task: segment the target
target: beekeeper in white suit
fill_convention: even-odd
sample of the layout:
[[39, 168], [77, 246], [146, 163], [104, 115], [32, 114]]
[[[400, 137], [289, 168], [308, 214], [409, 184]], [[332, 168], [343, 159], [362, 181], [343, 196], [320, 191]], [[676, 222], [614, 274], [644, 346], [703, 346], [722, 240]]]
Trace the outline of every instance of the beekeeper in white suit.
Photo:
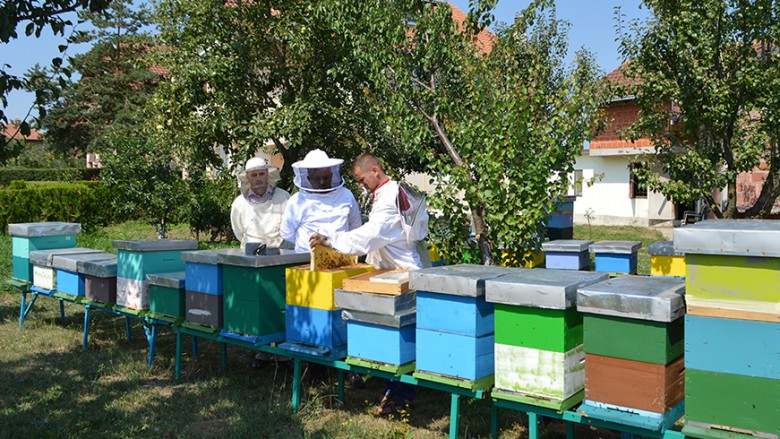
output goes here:
[[271, 247], [280, 247], [283, 241], [279, 231], [285, 206], [291, 196], [288, 192], [276, 186], [280, 179], [279, 170], [275, 167], [271, 166], [262, 158], [255, 157], [248, 160], [244, 169], [238, 173], [238, 183], [241, 193], [233, 202], [231, 208], [231, 223], [234, 234], [244, 248], [247, 242], [259, 242]]
[[345, 186], [340, 171], [343, 160], [329, 157], [323, 150], [315, 149], [307, 154], [303, 160], [296, 162], [292, 165], [295, 174], [294, 183], [300, 190], [292, 195], [285, 208], [280, 233], [283, 240], [294, 243], [296, 252], [308, 253], [310, 250], [309, 237], [320, 230], [328, 234], [355, 229], [362, 225], [359, 206], [353, 194]]
[[373, 200], [368, 222], [356, 229], [346, 232], [329, 232], [322, 230], [310, 236], [310, 246], [321, 245], [329, 246], [342, 253], [353, 255], [367, 255], [366, 261], [378, 268], [397, 268], [411, 270], [423, 268], [423, 261], [418, 251], [417, 241], [427, 236], [427, 216], [423, 209], [424, 220], [419, 221], [418, 230], [408, 230], [404, 222], [403, 214], [410, 209], [409, 199], [401, 189], [398, 183], [385, 174], [380, 159], [369, 153], [364, 153], [357, 157], [353, 165], [352, 172], [357, 182], [368, 191]]

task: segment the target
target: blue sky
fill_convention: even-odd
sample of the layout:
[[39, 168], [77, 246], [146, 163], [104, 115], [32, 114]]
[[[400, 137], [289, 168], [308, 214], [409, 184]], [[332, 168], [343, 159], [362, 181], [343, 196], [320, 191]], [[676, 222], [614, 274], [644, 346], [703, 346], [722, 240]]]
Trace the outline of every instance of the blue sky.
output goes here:
[[[628, 19], [647, 17], [647, 9], [640, 9], [640, 0], [557, 0], [557, 17], [570, 22], [569, 40], [570, 50], [574, 50], [584, 46], [594, 53], [600, 67], [607, 73], [615, 69], [620, 63], [615, 33], [614, 6], [621, 6], [621, 11]], [[0, 44], [0, 63], [12, 65], [10, 72], [20, 76], [35, 64], [48, 65], [53, 57], [60, 56], [56, 46], [64, 43], [65, 37], [54, 36], [46, 30], [39, 39], [23, 36], [24, 26], [20, 26], [17, 30], [22, 37], [7, 44]], [[16, 91], [8, 97], [8, 105], [5, 111], [9, 119], [25, 117], [32, 104], [33, 96], [29, 93]], [[498, 22], [511, 23], [516, 14], [530, 2], [527, 0], [500, 0], [494, 13]], [[451, 0], [460, 10], [467, 11], [469, 0]], [[83, 45], [79, 47], [71, 47], [67, 50], [69, 55], [86, 51], [90, 47]]]

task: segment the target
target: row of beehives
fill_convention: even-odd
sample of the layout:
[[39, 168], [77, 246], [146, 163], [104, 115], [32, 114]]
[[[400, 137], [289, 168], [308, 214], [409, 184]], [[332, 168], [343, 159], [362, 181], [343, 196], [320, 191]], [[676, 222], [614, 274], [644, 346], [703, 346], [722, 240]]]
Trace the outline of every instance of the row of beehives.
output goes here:
[[[425, 378], [441, 376], [475, 381], [494, 378], [493, 397], [559, 409], [574, 407], [586, 415], [651, 429], [666, 429], [685, 413], [687, 434], [709, 436], [726, 431], [777, 439], [780, 429], [780, 315], [780, 222], [742, 220], [738, 221], [707, 221], [675, 230], [675, 243], [662, 243], [662, 251], [652, 254], [656, 273], [678, 276], [622, 276], [610, 278], [605, 274], [549, 269], [524, 269], [474, 266], [446, 266], [412, 272], [409, 286], [416, 295], [416, 313], [412, 299], [401, 296], [389, 297], [363, 292], [336, 291], [336, 304], [346, 309], [350, 357], [400, 365], [414, 361], [415, 375]], [[383, 302], [385, 316], [369, 316]], [[669, 267], [684, 267], [684, 273], [669, 273]]]
[[[682, 318], [672, 318], [684, 308], [674, 306], [676, 296], [660, 286], [681, 284], [680, 280], [628, 276], [609, 280], [595, 273], [454, 266], [413, 272], [410, 288], [417, 289], [416, 300], [408, 295], [361, 295], [345, 303], [347, 291], [333, 293], [345, 278], [371, 269], [365, 266], [311, 273], [282, 264], [266, 264], [262, 258], [246, 257], [235, 251], [221, 251], [187, 252], [185, 289], [177, 279], [170, 300], [173, 317], [185, 316], [192, 326], [209, 330], [235, 324], [227, 332], [255, 337], [259, 341], [292, 340], [333, 352], [346, 345], [349, 356], [399, 366], [416, 360], [415, 368], [423, 374], [478, 381], [495, 374], [496, 396], [560, 408], [575, 404], [584, 395], [586, 402], [579, 409], [596, 415], [640, 418], [662, 426], [675, 419], [682, 408]], [[686, 374], [686, 428], [709, 429], [715, 427], [777, 435], [779, 414], [775, 403], [778, 388], [780, 289], [776, 222], [706, 222], [676, 230], [674, 251], [685, 253], [687, 275]], [[118, 252], [143, 270], [163, 269], [168, 255], [144, 256], [161, 250], [161, 241], [156, 243], [124, 242]], [[600, 280], [581, 290], [581, 302], [575, 306], [575, 294], [564, 286], [579, 278]], [[188, 297], [200, 293], [206, 300], [187, 311]], [[8, 228], [14, 238], [14, 276], [17, 272], [17, 238], [24, 235]], [[74, 256], [77, 267], [89, 267], [87, 254]], [[235, 291], [208, 303], [208, 299], [230, 289]], [[75, 243], [75, 236], [51, 241]], [[215, 287], [218, 294], [203, 292], [209, 284]], [[28, 239], [28, 251], [41, 243]], [[154, 309], [154, 283], [148, 296]], [[343, 305], [348, 331], [337, 305]], [[670, 321], [653, 320], [666, 312]], [[287, 295], [271, 293], [281, 285]], [[138, 300], [143, 308], [143, 293]]]

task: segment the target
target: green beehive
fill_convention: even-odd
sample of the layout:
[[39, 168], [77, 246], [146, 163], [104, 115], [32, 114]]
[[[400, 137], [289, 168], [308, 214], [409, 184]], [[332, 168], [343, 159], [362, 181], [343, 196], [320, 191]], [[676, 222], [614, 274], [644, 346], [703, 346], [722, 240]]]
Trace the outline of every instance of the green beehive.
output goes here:
[[591, 314], [584, 314], [584, 346], [586, 354], [594, 354], [604, 356], [664, 365], [669, 363], [682, 355], [684, 351], [684, 319], [678, 318], [671, 322], [644, 321], [631, 318]]
[[495, 343], [556, 352], [566, 352], [583, 343], [583, 323], [582, 316], [575, 308], [561, 309], [551, 309], [499, 304], [494, 304]]
[[150, 286], [150, 306], [149, 310], [153, 317], [168, 317], [176, 319], [185, 317], [185, 291], [184, 286], [185, 274], [182, 270], [181, 272], [172, 272], [146, 275]]
[[308, 262], [310, 254], [281, 250], [275, 254], [257, 255], [247, 255], [241, 249], [217, 250], [219, 263], [223, 265], [223, 329], [230, 332], [250, 336], [273, 336], [280, 340], [284, 339], [285, 323], [285, 296], [286, 290], [285, 269]]

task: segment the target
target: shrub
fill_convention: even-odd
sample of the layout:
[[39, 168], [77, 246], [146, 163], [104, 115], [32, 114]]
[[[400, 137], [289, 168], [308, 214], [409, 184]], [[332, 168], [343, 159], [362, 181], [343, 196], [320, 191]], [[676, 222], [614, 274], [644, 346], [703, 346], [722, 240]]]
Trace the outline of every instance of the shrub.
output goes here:
[[71, 183], [59, 182], [37, 183], [22, 189], [0, 189], [0, 225], [2, 232], [6, 234], [8, 223], [40, 222], [45, 221], [59, 221], [80, 223], [86, 231], [92, 230], [99, 226], [111, 224], [117, 217], [110, 207], [113, 197], [110, 190], [98, 182], [85, 182]]
[[66, 181], [70, 182], [79, 181], [97, 181], [100, 177], [101, 169], [73, 168], [0, 168], [0, 186], [8, 186], [11, 182], [16, 180], [23, 181]]

